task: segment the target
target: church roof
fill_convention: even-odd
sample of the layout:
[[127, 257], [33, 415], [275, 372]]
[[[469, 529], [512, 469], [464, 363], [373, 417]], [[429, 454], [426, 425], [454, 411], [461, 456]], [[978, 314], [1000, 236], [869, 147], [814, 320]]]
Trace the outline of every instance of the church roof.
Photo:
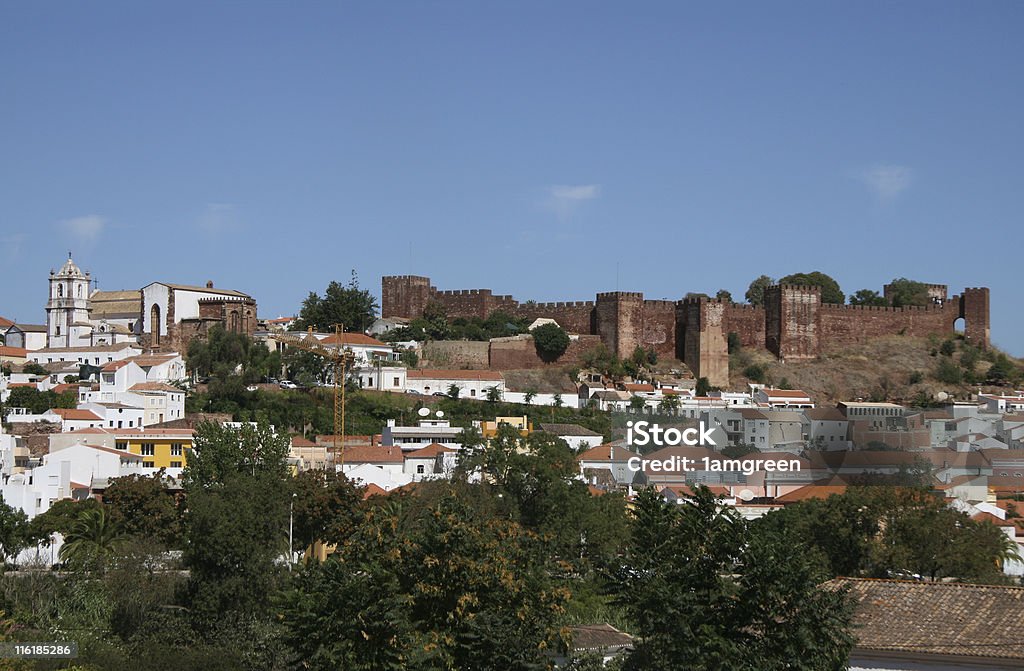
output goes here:
[[170, 288], [180, 290], [223, 295], [247, 298], [251, 298], [251, 296], [242, 292], [234, 290], [228, 290], [209, 287], [169, 283], [161, 283]]
[[71, 257], [70, 252], [67, 260], [56, 274], [59, 277], [84, 277], [86, 276], [74, 262]]

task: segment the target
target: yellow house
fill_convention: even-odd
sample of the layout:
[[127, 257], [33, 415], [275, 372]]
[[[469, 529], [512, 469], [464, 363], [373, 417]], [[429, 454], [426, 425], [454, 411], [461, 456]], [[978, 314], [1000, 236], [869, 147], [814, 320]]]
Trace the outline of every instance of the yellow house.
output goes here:
[[137, 429], [117, 431], [115, 448], [143, 457], [143, 468], [159, 469], [164, 468], [169, 470], [180, 469], [186, 466], [188, 456], [193, 446], [193, 429]]
[[480, 423], [480, 428], [482, 436], [488, 440], [496, 436], [499, 428], [502, 424], [508, 425], [518, 430], [521, 436], [525, 438], [532, 432], [532, 425], [529, 421], [527, 416], [500, 416], [496, 417], [495, 421], [484, 421]]

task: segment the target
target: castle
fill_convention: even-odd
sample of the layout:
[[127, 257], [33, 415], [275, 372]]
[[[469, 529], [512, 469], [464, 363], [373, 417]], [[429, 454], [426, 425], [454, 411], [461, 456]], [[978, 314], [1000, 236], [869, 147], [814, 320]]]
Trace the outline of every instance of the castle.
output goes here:
[[[765, 290], [764, 306], [731, 303], [704, 297], [690, 297], [680, 301], [648, 300], [639, 292], [598, 293], [595, 301], [542, 303], [518, 301], [508, 295], [494, 295], [490, 289], [438, 291], [426, 276], [383, 276], [382, 281], [382, 317], [418, 318], [429, 303], [441, 304], [449, 317], [485, 317], [497, 310], [528, 319], [551, 318], [571, 333], [598, 335], [608, 348], [622, 358], [631, 354], [636, 347], [653, 348], [660, 356], [680, 358], [697, 377], [705, 377], [715, 386], [728, 386], [728, 334], [736, 333], [744, 347], [765, 348], [785, 362], [817, 358], [823, 351], [888, 335], [947, 336], [957, 332], [957, 320], [963, 319], [965, 340], [985, 349], [990, 343], [989, 288], [966, 288], [962, 295], [947, 296], [946, 285], [928, 285], [931, 305], [902, 307], [854, 306], [822, 303], [819, 286], [775, 285]], [[885, 286], [885, 297], [890, 298], [889, 286]]]

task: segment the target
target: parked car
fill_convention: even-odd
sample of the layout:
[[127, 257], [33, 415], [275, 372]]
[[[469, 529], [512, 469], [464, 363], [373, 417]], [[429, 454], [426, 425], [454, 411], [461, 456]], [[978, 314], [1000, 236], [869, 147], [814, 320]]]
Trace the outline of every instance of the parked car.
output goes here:
[[290, 389], [294, 390], [299, 388], [299, 385], [289, 380], [284, 380], [279, 383], [279, 387], [282, 389]]
[[417, 390], [413, 389], [407, 389], [405, 393], [407, 394], [414, 395], [422, 395], [420, 394], [422, 393]]
[[442, 392], [435, 392], [431, 395], [437, 397], [446, 397], [447, 395], [446, 393]]

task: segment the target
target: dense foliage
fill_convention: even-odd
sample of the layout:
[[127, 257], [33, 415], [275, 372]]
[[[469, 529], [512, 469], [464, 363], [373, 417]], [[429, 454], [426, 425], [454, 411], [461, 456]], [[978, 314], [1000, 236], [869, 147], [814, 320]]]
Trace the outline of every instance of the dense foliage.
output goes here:
[[412, 320], [408, 326], [394, 329], [381, 336], [385, 340], [393, 342], [408, 341], [459, 340], [486, 341], [493, 338], [512, 336], [528, 332], [530, 320], [519, 317], [514, 317], [502, 311], [494, 311], [485, 318], [475, 317], [458, 317], [449, 319], [443, 306], [437, 303], [429, 303], [420, 317]]
[[342, 324], [346, 332], [362, 332], [369, 328], [374, 321], [378, 305], [375, 298], [368, 290], [360, 288], [355, 271], [346, 287], [335, 281], [330, 281], [322, 297], [315, 292], [311, 292], [303, 302], [298, 319], [293, 323], [292, 330], [305, 330], [309, 328], [319, 332], [334, 332], [335, 325]]
[[813, 286], [819, 287], [821, 291], [821, 302], [829, 304], [844, 304], [845, 296], [836, 280], [828, 275], [819, 271], [814, 271], [807, 273], [795, 273], [779, 279], [778, 284]]
[[545, 362], [553, 362], [563, 355], [571, 343], [569, 336], [564, 329], [554, 323], [546, 323], [534, 329], [531, 333], [538, 356]]

